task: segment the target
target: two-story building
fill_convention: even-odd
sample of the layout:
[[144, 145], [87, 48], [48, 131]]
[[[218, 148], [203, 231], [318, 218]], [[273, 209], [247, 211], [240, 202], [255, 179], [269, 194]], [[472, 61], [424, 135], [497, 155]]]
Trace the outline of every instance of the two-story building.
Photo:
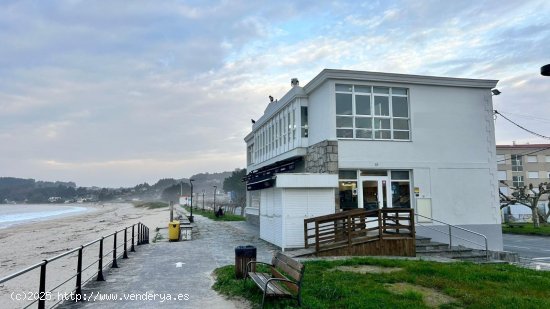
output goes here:
[[304, 86], [300, 86], [297, 79], [291, 80], [291, 88], [280, 100], [272, 100], [245, 139], [247, 146], [247, 218], [260, 224], [260, 237], [282, 248], [298, 248], [303, 246], [303, 219], [356, 208], [411, 207], [423, 217], [418, 217], [417, 234], [431, 236], [436, 240], [447, 237], [433, 229], [444, 230], [448, 227], [437, 223], [433, 219], [459, 226], [487, 235], [490, 249], [501, 251], [502, 247], [491, 89], [496, 86], [497, 80], [484, 80], [325, 69]]

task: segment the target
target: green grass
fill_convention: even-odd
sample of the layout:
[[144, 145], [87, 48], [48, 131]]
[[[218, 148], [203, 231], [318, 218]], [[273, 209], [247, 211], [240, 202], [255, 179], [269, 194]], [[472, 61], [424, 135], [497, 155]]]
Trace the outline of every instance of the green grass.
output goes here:
[[541, 223], [539, 228], [535, 228], [532, 223], [514, 223], [512, 224], [502, 224], [502, 229], [503, 233], [515, 234], [530, 235], [550, 236], [550, 224], [546, 223]]
[[[246, 221], [246, 218], [242, 216], [226, 213], [221, 217], [216, 217], [214, 213], [211, 211], [206, 211], [208, 210], [203, 211], [202, 209], [193, 207], [193, 215], [200, 215], [208, 218], [215, 221]], [[190, 207], [186, 206], [184, 208], [188, 211], [190, 211]]]
[[160, 202], [133, 202], [135, 208], [136, 207], [152, 209], [156, 209], [159, 208], [168, 207], [169, 205], [168, 203]]
[[[434, 262], [380, 259], [372, 258], [355, 258], [350, 260], [305, 262], [306, 266], [302, 292], [304, 308], [430, 308], [424, 303], [422, 294], [411, 290], [397, 296], [384, 286], [387, 284], [403, 282], [434, 289], [456, 299], [455, 303], [443, 305], [439, 308], [550, 308], [550, 272], [543, 272], [525, 269], [510, 265], [484, 265], [469, 263], [451, 263], [447, 264]], [[213, 288], [221, 293], [233, 297], [241, 297], [251, 301], [255, 308], [260, 306], [262, 293], [251, 280], [236, 280], [233, 265], [215, 269], [216, 281]], [[328, 270], [337, 266], [366, 265], [364, 264], [392, 267], [401, 267], [402, 271], [383, 274], [364, 274]], [[266, 308], [293, 308], [298, 306], [294, 300], [273, 300], [266, 303]]]

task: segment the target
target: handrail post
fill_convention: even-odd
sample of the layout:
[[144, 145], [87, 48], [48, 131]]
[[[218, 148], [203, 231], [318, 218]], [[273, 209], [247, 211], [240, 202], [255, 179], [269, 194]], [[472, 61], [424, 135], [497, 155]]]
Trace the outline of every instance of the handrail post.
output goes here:
[[76, 301], [80, 299], [81, 299], [82, 291], [82, 266], [83, 246], [80, 246], [80, 247], [78, 251], [77, 270], [76, 283], [76, 288], [75, 293], [77, 297], [74, 297]]
[[319, 250], [319, 226], [317, 221], [315, 221], [315, 245], [316, 251], [318, 254]]
[[380, 241], [383, 237], [383, 233], [382, 222], [382, 214], [380, 208], [378, 211], [378, 223], [379, 237]]
[[43, 260], [44, 264], [41, 265], [40, 276], [38, 300], [38, 309], [45, 309], [46, 291], [45, 284], [46, 286], [46, 267], [48, 262], [47, 260]]
[[452, 230], [451, 225], [448, 225], [449, 233], [449, 249], [452, 250]]
[[308, 237], [307, 233], [308, 233], [307, 227], [308, 223], [304, 221], [304, 248], [308, 248]]
[[101, 237], [100, 241], [99, 250], [98, 270], [98, 274], [96, 280], [97, 281], [105, 281], [103, 274], [103, 243], [104, 237]]
[[131, 252], [135, 252], [134, 245], [134, 228], [135, 224], [133, 224], [132, 227], [132, 234], [131, 241], [132, 241], [130, 249]]
[[119, 233], [115, 231], [114, 235], [113, 244], [113, 259], [112, 263], [111, 268], [118, 268], [117, 262], [116, 258], [117, 260], [116, 254], [117, 256], [116, 248], [117, 250], [117, 233]]
[[125, 228], [124, 231], [124, 246], [123, 259], [128, 259], [127, 250], [127, 228]]
[[489, 261], [489, 257], [488, 242], [487, 237], [484, 236], [486, 251], [485, 249], [486, 253], [486, 260]]
[[[351, 217], [349, 214], [347, 217], [347, 225], [348, 243], [348, 248], [350, 248], [352, 243], [352, 226]], [[349, 255], [349, 252], [348, 253]]]

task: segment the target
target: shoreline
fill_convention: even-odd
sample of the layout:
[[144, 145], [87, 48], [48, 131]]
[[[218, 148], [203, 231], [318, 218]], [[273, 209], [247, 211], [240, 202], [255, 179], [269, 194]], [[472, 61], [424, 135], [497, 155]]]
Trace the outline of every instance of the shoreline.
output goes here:
[[[43, 212], [47, 211], [52, 213], [50, 214], [46, 213], [42, 216], [38, 217], [33, 217], [29, 219], [23, 219], [12, 221], [0, 222], [0, 230], [15, 227], [23, 224], [34, 223], [65, 218], [68, 217], [77, 216], [98, 210], [97, 208], [103, 204], [90, 203], [88, 204], [6, 204], [7, 206], [28, 207], [39, 207], [43, 208], [50, 207], [55, 208], [58, 210], [64, 208], [71, 208], [75, 210], [71, 211], [67, 211], [59, 213], [55, 213], [55, 211], [45, 210], [36, 210], [35, 212], [9, 213], [0, 215], [0, 217], [5, 216], [17, 216], [15, 215], [23, 216], [26, 214], [30, 214]], [[0, 205], [0, 208], [5, 206]]]
[[[150, 238], [154, 237], [154, 229], [159, 226], [167, 225], [169, 220], [169, 212], [168, 207], [155, 209], [140, 208], [128, 203], [107, 203], [91, 206], [92, 210], [61, 217], [38, 221], [31, 224], [19, 224], [0, 229], [0, 278], [7, 276], [44, 260], [66, 252], [128, 226], [141, 222], [150, 228]], [[10, 293], [15, 292], [37, 292], [40, 269], [38, 268], [0, 285], [0, 303], [5, 304], [7, 308], [19, 308], [27, 303], [17, 302], [10, 299]], [[76, 254], [72, 254], [47, 264], [46, 290], [49, 290], [76, 273]], [[98, 243], [84, 250], [84, 265], [92, 264], [97, 258]], [[60, 290], [74, 289], [74, 280], [70, 280]], [[112, 239], [108, 238], [105, 245], [104, 254], [111, 250]], [[86, 278], [96, 272], [96, 267], [91, 266], [86, 273]]]

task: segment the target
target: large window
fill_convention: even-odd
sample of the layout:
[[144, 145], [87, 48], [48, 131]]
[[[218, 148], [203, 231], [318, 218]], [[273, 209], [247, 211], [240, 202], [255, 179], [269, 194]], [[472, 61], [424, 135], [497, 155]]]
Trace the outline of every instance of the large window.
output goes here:
[[524, 181], [523, 176], [513, 176], [512, 179], [512, 186], [516, 188], [519, 188], [524, 186]]
[[336, 116], [337, 138], [344, 138], [366, 139], [385, 140], [410, 140], [410, 118], [408, 98], [408, 89], [404, 88], [355, 85], [343, 84], [336, 84]]
[[410, 175], [409, 171], [391, 171], [391, 184], [392, 204], [394, 208], [410, 208], [411, 204], [410, 199], [411, 199], [410, 184]]
[[512, 171], [523, 171], [523, 167], [522, 156], [520, 155], [516, 155], [512, 154], [511, 157]]

